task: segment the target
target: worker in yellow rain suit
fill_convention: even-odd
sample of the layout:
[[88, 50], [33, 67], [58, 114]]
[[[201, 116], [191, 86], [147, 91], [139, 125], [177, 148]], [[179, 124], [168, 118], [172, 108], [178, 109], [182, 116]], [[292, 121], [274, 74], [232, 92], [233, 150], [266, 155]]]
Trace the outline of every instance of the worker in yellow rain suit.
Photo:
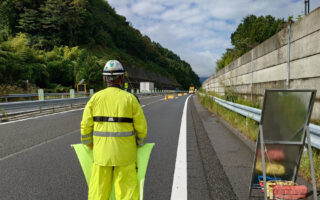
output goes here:
[[137, 98], [132, 94], [121, 89], [124, 79], [124, 70], [120, 62], [115, 60], [111, 60], [106, 63], [103, 73], [103, 80], [107, 83], [107, 88], [93, 95], [85, 107], [81, 124], [81, 142], [90, 146], [93, 150], [94, 161], [89, 185], [88, 200], [108, 200], [111, 191], [112, 181], [115, 189], [115, 195], [117, 200], [137, 200], [139, 196], [139, 192], [137, 180], [136, 157], [136, 152], [137, 145], [143, 145], [147, 134], [147, 123], [142, 109]]

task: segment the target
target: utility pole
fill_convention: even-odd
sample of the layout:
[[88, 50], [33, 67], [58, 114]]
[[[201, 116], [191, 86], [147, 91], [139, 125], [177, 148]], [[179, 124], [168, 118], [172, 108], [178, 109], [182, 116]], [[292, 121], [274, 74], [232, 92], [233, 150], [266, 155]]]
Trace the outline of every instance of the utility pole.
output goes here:
[[305, 6], [305, 15], [309, 14], [310, 10], [310, 0], [304, 0]]

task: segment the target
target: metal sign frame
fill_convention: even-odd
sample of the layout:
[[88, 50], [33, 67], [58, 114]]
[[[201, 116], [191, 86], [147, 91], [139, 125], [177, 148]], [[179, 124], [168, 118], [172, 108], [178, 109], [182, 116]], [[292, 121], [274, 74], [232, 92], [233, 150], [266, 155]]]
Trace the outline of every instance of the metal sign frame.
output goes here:
[[[255, 184], [253, 184], [255, 175], [256, 164], [258, 155], [259, 147], [260, 149], [261, 157], [262, 171], [264, 187], [264, 199], [267, 200], [266, 175], [266, 170], [265, 149], [265, 145], [272, 144], [287, 146], [291, 145], [300, 146], [299, 152], [296, 156], [296, 164], [293, 172], [292, 181], [296, 181], [297, 176], [305, 142], [307, 138], [308, 151], [309, 159], [312, 158], [311, 139], [310, 140], [309, 124], [314, 102], [316, 95], [316, 90], [307, 90], [303, 89], [299, 90], [295, 89], [295, 90], [290, 89], [286, 90], [280, 89], [267, 89], [264, 96], [263, 107], [259, 127], [258, 137], [256, 143], [256, 148], [253, 165], [252, 166], [252, 174], [251, 183], [249, 187], [249, 197], [251, 197], [252, 189], [261, 189], [261, 187]], [[306, 119], [302, 128], [299, 129], [295, 135], [296, 135], [302, 131], [302, 137], [301, 141], [288, 141], [266, 140], [264, 139], [263, 126], [267, 98], [269, 93], [274, 92], [282, 92], [286, 93], [301, 92], [308, 92], [312, 94], [309, 101]], [[310, 159], [310, 166], [312, 179], [313, 193], [314, 200], [317, 200], [317, 195], [315, 175], [314, 170], [313, 161], [314, 160]]]

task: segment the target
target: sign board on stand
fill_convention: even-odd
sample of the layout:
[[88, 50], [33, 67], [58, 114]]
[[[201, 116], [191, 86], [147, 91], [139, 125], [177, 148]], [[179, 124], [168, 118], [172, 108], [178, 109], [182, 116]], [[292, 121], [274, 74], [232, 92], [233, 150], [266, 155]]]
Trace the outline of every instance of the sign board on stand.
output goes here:
[[[264, 198], [267, 199], [267, 193], [266, 182], [267, 176], [277, 179], [296, 182], [296, 180], [306, 138], [308, 139], [308, 150], [309, 156], [312, 154], [309, 130], [309, 122], [316, 94], [316, 90], [266, 90], [265, 93], [261, 118], [259, 126], [259, 131], [252, 170], [252, 177], [249, 192], [250, 197], [253, 189], [261, 189], [259, 182], [259, 176], [262, 177], [264, 190]], [[313, 186], [313, 190], [316, 191], [316, 186], [312, 159], [310, 159], [310, 163]], [[314, 199], [317, 199], [315, 191]]]

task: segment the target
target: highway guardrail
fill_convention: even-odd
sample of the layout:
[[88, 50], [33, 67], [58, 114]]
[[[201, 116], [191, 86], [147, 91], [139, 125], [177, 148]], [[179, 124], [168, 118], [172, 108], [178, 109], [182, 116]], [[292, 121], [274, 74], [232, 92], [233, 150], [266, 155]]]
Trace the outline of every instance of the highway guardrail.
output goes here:
[[[27, 101], [23, 101], [4, 103], [0, 103], [0, 121], [3, 121], [3, 118], [6, 117], [14, 116], [24, 114], [35, 112], [41, 112], [47, 110], [54, 110], [54, 109], [72, 106], [78, 104], [83, 104], [87, 102], [90, 98], [91, 97], [79, 97], [78, 98], [74, 98], [52, 99], [39, 100]], [[174, 93], [182, 93], [186, 91], [167, 91], [165, 92], [160, 92], [144, 93], [134, 94], [137, 96], [145, 96], [158, 95]], [[35, 94], [25, 94], [27, 95], [22, 97], [29, 97]], [[62, 93], [57, 93], [60, 94]], [[83, 94], [85, 93], [80, 93]]]
[[[254, 120], [258, 122], [260, 122], [261, 116], [262, 111], [259, 109], [239, 104], [224, 100], [211, 95], [200, 93], [198, 94], [202, 95], [207, 96], [213, 99], [215, 102], [224, 107], [239, 114]], [[313, 124], [310, 123], [309, 125], [311, 141], [311, 145], [316, 148], [320, 150], [320, 126]]]
[[[8, 99], [13, 98], [27, 98], [38, 97], [38, 93], [31, 93], [29, 94], [14, 94], [2, 95], [1, 94], [0, 99], [5, 99], [5, 102], [8, 102]], [[50, 96], [50, 97], [54, 96], [58, 96], [62, 98], [69, 97], [70, 97], [70, 93], [44, 93], [45, 98], [46, 97]], [[75, 93], [75, 96], [88, 96], [91, 94], [89, 93]]]

